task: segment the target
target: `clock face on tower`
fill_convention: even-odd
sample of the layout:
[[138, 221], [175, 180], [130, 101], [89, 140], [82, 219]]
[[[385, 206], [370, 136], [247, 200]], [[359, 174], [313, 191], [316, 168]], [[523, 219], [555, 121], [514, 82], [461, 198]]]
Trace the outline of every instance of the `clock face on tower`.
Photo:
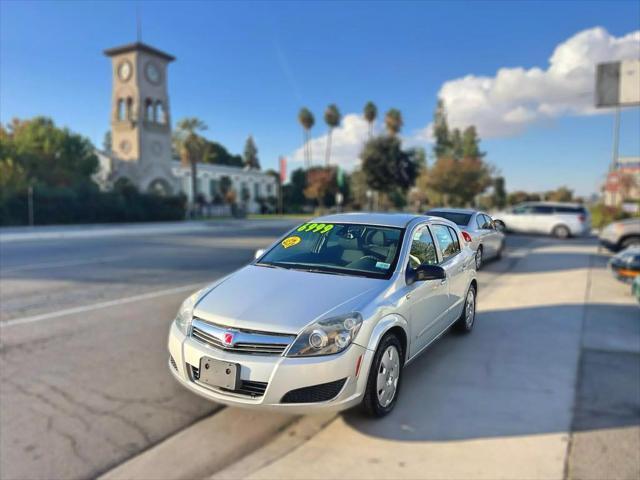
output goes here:
[[146, 63], [145, 70], [145, 75], [148, 81], [152, 83], [152, 84], [156, 84], [160, 83], [161, 77], [160, 70], [155, 63], [150, 61]]
[[119, 64], [117, 71], [119, 77], [122, 82], [127, 81], [131, 77], [132, 69], [131, 64], [129, 61], [125, 60]]

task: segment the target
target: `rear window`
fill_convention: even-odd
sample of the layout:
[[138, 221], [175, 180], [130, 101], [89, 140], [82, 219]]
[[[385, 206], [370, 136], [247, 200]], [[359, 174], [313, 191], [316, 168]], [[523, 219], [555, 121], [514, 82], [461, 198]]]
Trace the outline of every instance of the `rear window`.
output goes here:
[[586, 214], [586, 209], [583, 207], [560, 206], [555, 206], [554, 209], [556, 213], [577, 214]]
[[426, 214], [429, 215], [444, 218], [453, 222], [458, 225], [463, 226], [467, 226], [471, 218], [471, 214], [455, 212], [428, 211]]

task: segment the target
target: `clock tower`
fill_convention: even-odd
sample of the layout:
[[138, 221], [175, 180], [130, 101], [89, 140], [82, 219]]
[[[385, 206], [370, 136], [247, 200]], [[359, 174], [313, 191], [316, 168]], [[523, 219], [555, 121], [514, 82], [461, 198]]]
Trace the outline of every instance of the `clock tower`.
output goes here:
[[105, 55], [112, 59], [111, 137], [112, 141], [112, 156], [117, 165], [114, 172], [114, 177], [125, 177], [132, 182], [142, 191], [152, 190], [161, 193], [172, 193], [174, 189], [175, 179], [171, 170], [172, 156], [171, 126], [167, 80], [168, 65], [176, 58], [166, 53], [140, 42], [104, 50]]

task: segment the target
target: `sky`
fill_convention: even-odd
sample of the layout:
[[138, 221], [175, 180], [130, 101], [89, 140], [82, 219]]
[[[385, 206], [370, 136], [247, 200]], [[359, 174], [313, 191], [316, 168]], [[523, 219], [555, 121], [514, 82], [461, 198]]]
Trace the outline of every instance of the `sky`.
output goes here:
[[[0, 121], [44, 115], [101, 145], [109, 124], [111, 93], [111, 64], [101, 51], [136, 40], [136, 9], [140, 12], [143, 41], [178, 57], [169, 67], [169, 90], [172, 120], [196, 116], [208, 125], [206, 136], [225, 145], [233, 153], [240, 153], [249, 134], [255, 138], [263, 168], [276, 168], [279, 155], [288, 156], [290, 169], [302, 165], [302, 133], [296, 117], [301, 106], [309, 107], [316, 116], [312, 145], [315, 163], [323, 163], [327, 129], [321, 117], [327, 105], [334, 102], [343, 114], [342, 124], [334, 132], [332, 161], [348, 169], [355, 167], [367, 128], [361, 116], [363, 105], [370, 100], [377, 104], [381, 117], [389, 108], [399, 108], [404, 116], [403, 141], [407, 147], [421, 146], [431, 151], [431, 122], [438, 95], [444, 99], [452, 126], [477, 125], [487, 159], [506, 179], [507, 190], [541, 191], [567, 185], [582, 196], [597, 191], [612, 158], [613, 112], [593, 109], [594, 63], [640, 56], [640, 1], [499, 2], [174, 2], [166, 1], [58, 2], [1, 0], [0, 5]], [[640, 108], [625, 108], [621, 114], [620, 155], [640, 156]]]

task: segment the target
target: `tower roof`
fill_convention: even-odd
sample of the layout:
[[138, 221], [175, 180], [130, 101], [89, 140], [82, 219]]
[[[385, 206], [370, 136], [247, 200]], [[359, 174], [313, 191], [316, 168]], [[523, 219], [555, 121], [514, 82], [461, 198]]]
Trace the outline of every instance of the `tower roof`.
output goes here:
[[104, 50], [104, 54], [110, 57], [116, 55], [133, 51], [140, 51], [148, 53], [154, 55], [158, 56], [170, 62], [175, 60], [175, 57], [162, 51], [141, 42], [132, 43], [116, 47]]

